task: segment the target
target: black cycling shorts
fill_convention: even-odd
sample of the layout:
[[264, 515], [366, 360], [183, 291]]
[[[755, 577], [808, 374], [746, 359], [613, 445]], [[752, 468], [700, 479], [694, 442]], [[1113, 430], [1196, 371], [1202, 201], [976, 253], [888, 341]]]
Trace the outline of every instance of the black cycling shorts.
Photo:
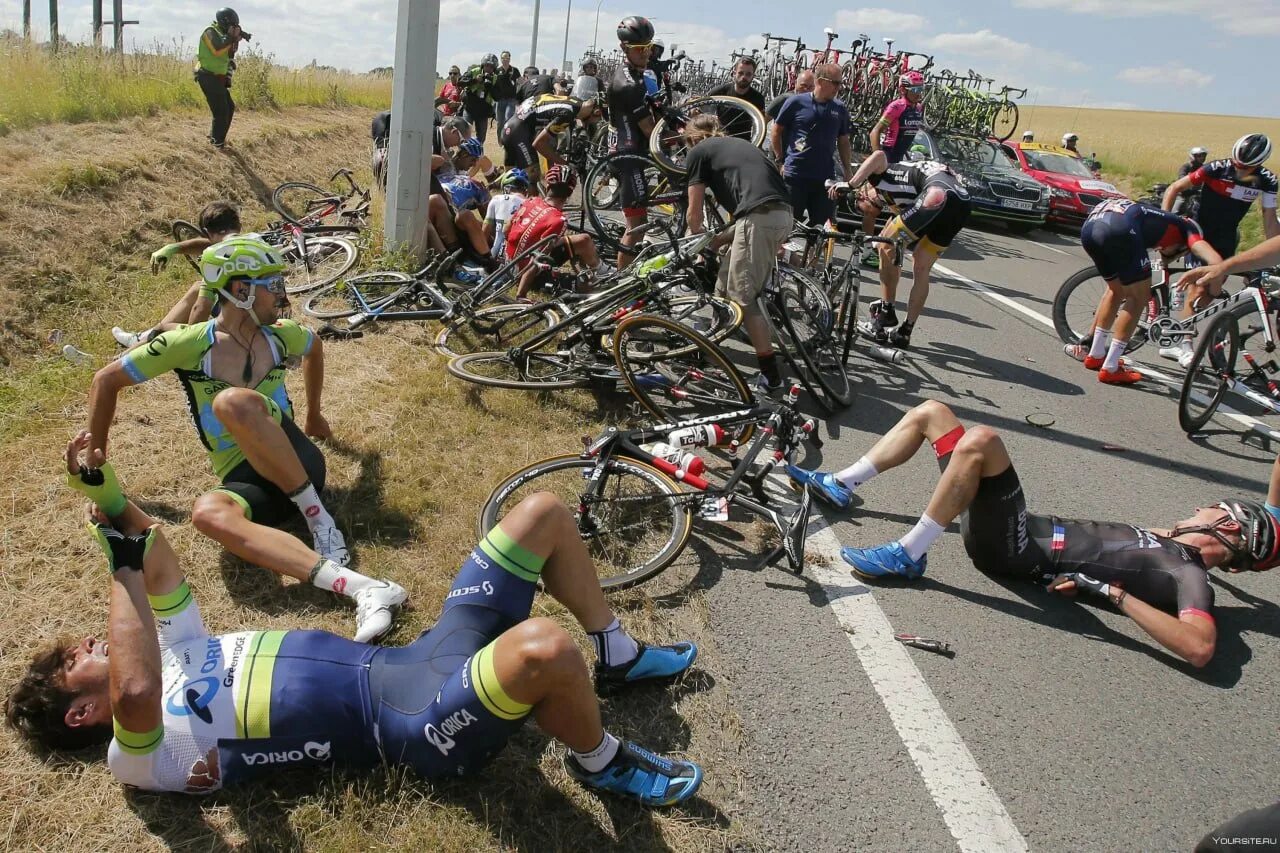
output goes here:
[[[995, 476], [982, 478], [973, 501], [960, 518], [961, 533], [967, 554], [979, 570], [988, 573], [1040, 580], [1052, 567], [1051, 559], [1043, 544], [1052, 540], [1053, 525], [1050, 519], [1028, 513], [1022, 488], [1014, 467], [1010, 465], [1006, 470]], [[950, 454], [939, 459], [940, 468], [945, 469]]]
[[[246, 459], [233, 468], [224, 478], [218, 490], [230, 493], [245, 510], [250, 521], [267, 526], [278, 526], [289, 518], [298, 509], [286, 493], [254, 469]], [[322, 452], [296, 425], [291, 418], [282, 417], [281, 424], [309, 479], [318, 492], [323, 490], [326, 477], [326, 463]]]
[[1109, 213], [1102, 216], [1086, 220], [1081, 231], [1081, 245], [1093, 261], [1102, 277], [1107, 280], [1118, 279], [1123, 286], [1151, 280], [1151, 266], [1147, 248], [1140, 235], [1136, 234], [1125, 222], [1122, 214]]
[[[911, 245], [915, 245], [925, 238], [938, 249], [946, 249], [962, 229], [970, 215], [970, 203], [963, 191], [940, 185], [927, 185], [914, 204], [897, 218], [901, 226], [907, 230], [914, 239]], [[924, 200], [934, 186], [945, 191], [944, 204], [933, 208], [925, 207]]]
[[630, 157], [622, 157], [611, 161], [610, 168], [619, 184], [619, 200], [624, 216], [644, 215], [649, 207], [648, 179], [646, 172], [646, 158], [642, 155], [637, 154]]
[[538, 165], [538, 156], [533, 146], [533, 135], [531, 131], [521, 126], [513, 126], [509, 124], [503, 128], [500, 138], [505, 154], [504, 165], [508, 168], [516, 168], [529, 169]]

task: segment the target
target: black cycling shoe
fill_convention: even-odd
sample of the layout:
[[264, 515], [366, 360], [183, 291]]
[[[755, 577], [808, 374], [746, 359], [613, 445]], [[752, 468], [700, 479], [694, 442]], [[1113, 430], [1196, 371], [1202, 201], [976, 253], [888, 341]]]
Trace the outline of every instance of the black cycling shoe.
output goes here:
[[913, 330], [912, 324], [904, 322], [895, 329], [887, 337], [888, 345], [898, 349], [907, 349], [910, 345], [910, 337]]

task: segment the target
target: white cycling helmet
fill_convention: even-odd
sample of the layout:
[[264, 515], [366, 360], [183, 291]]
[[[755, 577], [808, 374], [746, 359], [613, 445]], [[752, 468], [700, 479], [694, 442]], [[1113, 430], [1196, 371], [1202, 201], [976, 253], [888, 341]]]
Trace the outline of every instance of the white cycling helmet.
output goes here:
[[1244, 135], [1234, 144], [1231, 157], [1235, 162], [1247, 166], [1259, 166], [1269, 158], [1273, 146], [1266, 135], [1258, 133]]

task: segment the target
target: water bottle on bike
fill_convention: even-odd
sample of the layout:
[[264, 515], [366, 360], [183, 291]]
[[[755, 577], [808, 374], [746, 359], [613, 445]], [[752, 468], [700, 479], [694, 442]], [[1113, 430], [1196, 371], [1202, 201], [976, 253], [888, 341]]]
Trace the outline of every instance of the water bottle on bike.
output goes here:
[[649, 447], [649, 452], [655, 456], [668, 462], [684, 473], [695, 476], [701, 476], [705, 469], [705, 462], [695, 454], [670, 445], [664, 442], [659, 442]]
[[716, 423], [675, 430], [669, 433], [667, 437], [667, 443], [676, 448], [713, 446], [721, 443], [726, 435], [725, 430]]

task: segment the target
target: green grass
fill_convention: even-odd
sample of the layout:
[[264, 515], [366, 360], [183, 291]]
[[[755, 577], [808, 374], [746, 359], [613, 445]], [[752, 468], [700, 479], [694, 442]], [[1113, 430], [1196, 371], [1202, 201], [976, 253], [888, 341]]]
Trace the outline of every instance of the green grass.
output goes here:
[[[178, 109], [204, 108], [204, 99], [192, 76], [194, 50], [179, 42], [121, 56], [82, 45], [67, 45], [55, 55], [46, 48], [13, 37], [0, 38], [0, 78], [8, 82], [0, 90], [0, 137], [11, 131], [57, 122], [105, 121]], [[238, 106], [247, 109], [269, 109], [294, 106], [355, 106], [382, 108], [390, 104], [391, 80], [389, 76], [356, 74], [316, 68], [290, 69], [272, 63], [272, 57], [249, 49], [238, 55], [233, 90]]]

